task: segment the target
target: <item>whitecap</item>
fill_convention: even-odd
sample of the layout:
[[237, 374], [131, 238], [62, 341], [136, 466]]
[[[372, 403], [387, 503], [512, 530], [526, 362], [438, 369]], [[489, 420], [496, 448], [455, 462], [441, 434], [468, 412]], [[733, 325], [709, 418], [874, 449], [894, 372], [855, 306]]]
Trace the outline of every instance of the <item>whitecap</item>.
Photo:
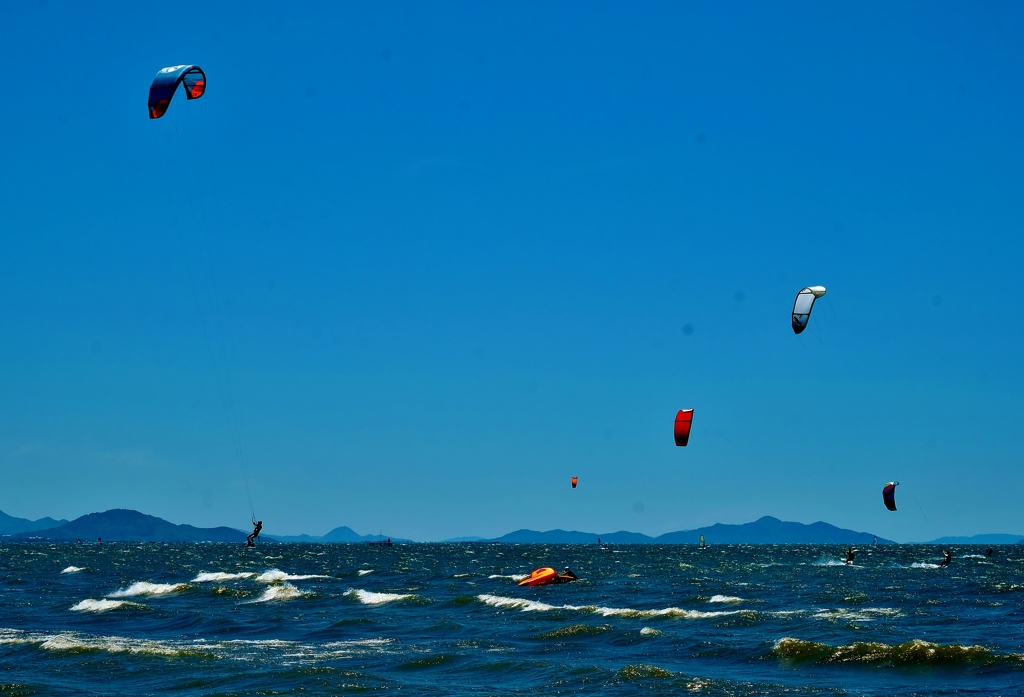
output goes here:
[[548, 611], [558, 609], [599, 614], [603, 616], [644, 617], [664, 616], [691, 619], [709, 618], [751, 612], [741, 610], [706, 612], [673, 607], [650, 610], [640, 610], [629, 608], [618, 608], [595, 606], [579, 606], [569, 605], [555, 606], [540, 602], [521, 598], [513, 598], [484, 594], [476, 597], [486, 604], [497, 607], [508, 608], [517, 608], [524, 612], [531, 611]]
[[369, 574], [373, 572], [373, 569], [361, 569], [357, 572], [359, 576], [363, 576]]
[[865, 607], [852, 609], [845, 608], [833, 609], [821, 609], [816, 611], [813, 617], [819, 619], [868, 622], [876, 619], [881, 616], [897, 616], [902, 614], [900, 610], [893, 608], [881, 608]]
[[820, 559], [812, 563], [812, 565], [822, 567], [849, 566], [844, 561], [828, 558], [820, 558]]
[[500, 607], [519, 608], [525, 611], [546, 611], [556, 609], [554, 606], [539, 602], [518, 598], [510, 598], [486, 594], [478, 595], [478, 599], [489, 605]]
[[199, 648], [193, 645], [142, 639], [112, 636], [88, 638], [72, 633], [62, 633], [45, 638], [40, 645], [42, 649], [61, 651], [88, 650], [100, 650], [115, 653], [149, 654], [171, 656], [200, 654], [204, 652]]
[[201, 572], [190, 582], [195, 583], [199, 583], [223, 581], [240, 579], [245, 578], [250, 578], [256, 574], [249, 572], [232, 573], [224, 572]]
[[497, 574], [493, 574], [487, 577], [491, 579], [501, 578], [505, 578], [510, 579], [514, 581], [520, 581], [526, 579], [528, 576], [528, 574], [517, 574], [505, 575]]
[[184, 583], [170, 584], [162, 584], [147, 582], [137, 582], [125, 589], [121, 589], [112, 593], [108, 594], [108, 597], [131, 597], [143, 595], [161, 595], [177, 591], [186, 588], [188, 584]]
[[719, 595], [715, 595], [710, 598], [708, 602], [715, 603], [738, 603], [745, 601], [742, 598], [733, 596]]
[[288, 600], [308, 595], [289, 583], [284, 583], [272, 585], [266, 589], [260, 597], [249, 602], [255, 603], [259, 603], [271, 601]]
[[84, 570], [84, 568], [82, 567], [73, 566], [69, 566], [60, 572], [64, 574], [76, 573]]
[[290, 574], [275, 568], [256, 576], [255, 580], [262, 583], [280, 583], [285, 581], [298, 580], [303, 580], [317, 578], [327, 578], [327, 576], [311, 574], [305, 575], [296, 575]]
[[354, 597], [364, 604], [372, 605], [376, 605], [414, 597], [414, 594], [376, 593], [360, 589], [351, 589], [344, 594], [348, 596]]
[[84, 599], [69, 609], [73, 611], [88, 612], [104, 612], [126, 606], [143, 607], [127, 601], [115, 601], [103, 599], [98, 600], [92, 599]]
[[935, 569], [940, 568], [940, 565], [935, 563], [919, 562], [914, 562], [907, 568], [926, 568]]
[[660, 635], [663, 633], [658, 630], [648, 627], [642, 627], [639, 633], [643, 636], [653, 636]]

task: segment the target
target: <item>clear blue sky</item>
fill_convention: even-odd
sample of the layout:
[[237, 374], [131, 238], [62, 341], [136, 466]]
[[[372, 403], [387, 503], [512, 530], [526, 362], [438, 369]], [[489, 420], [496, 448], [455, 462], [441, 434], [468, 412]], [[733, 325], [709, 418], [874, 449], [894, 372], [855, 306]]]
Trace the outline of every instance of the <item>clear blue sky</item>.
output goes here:
[[[338, 525], [418, 539], [501, 534], [520, 527], [658, 533], [767, 515], [810, 523], [819, 519], [901, 540], [1024, 529], [1021, 264], [1024, 251], [1024, 8], [1018, 3], [375, 3], [162, 5], [11, 2], [0, 8], [0, 55], [7, 70], [0, 113], [0, 509], [14, 515], [68, 517], [127, 506], [183, 523], [244, 526], [250, 512], [233, 433], [244, 451], [253, 502], [269, 533], [322, 533]], [[157, 69], [196, 62], [210, 75], [207, 97], [187, 104], [180, 92], [164, 120], [147, 120], [146, 91]], [[803, 336], [793, 336], [788, 317], [797, 290], [816, 283], [829, 288]], [[690, 446], [673, 446], [671, 420], [682, 406], [696, 409]], [[879, 490], [891, 478], [901, 481], [898, 513], [884, 511]]]

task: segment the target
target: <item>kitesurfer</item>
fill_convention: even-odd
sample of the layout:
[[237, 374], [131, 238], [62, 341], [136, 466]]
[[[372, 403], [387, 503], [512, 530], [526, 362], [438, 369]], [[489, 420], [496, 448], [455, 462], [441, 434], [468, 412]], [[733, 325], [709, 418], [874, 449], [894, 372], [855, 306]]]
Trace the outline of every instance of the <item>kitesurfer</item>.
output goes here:
[[950, 554], [947, 550], [942, 550], [942, 554], [944, 555], [944, 560], [940, 564], [940, 566], [944, 567], [949, 565], [952, 559]]
[[263, 526], [262, 521], [256, 521], [254, 517], [253, 519], [254, 530], [252, 534], [247, 536], [247, 547], [255, 547], [254, 539], [259, 537], [261, 531]]
[[557, 574], [556, 577], [555, 583], [563, 583], [570, 582], [578, 580], [578, 576], [573, 572], [571, 571], [570, 567], [566, 566], [563, 573]]
[[985, 555], [986, 557], [990, 557], [993, 555], [993, 551], [991, 547], [989, 547], [986, 551]]
[[850, 546], [848, 549], [845, 563], [851, 565], [854, 563], [855, 553]]

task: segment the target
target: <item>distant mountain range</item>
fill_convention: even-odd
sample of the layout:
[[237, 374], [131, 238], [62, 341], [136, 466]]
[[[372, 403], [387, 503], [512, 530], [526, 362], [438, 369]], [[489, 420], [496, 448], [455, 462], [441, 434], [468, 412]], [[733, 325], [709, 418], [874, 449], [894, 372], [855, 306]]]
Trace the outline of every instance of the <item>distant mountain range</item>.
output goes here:
[[[570, 544], [594, 544], [599, 538], [603, 543], [622, 544], [697, 544], [703, 533], [707, 544], [869, 544], [876, 538], [870, 533], [858, 532], [839, 528], [824, 522], [817, 522], [809, 525], [795, 522], [786, 522], [770, 516], [764, 516], [756, 521], [739, 525], [719, 524], [687, 531], [670, 532], [656, 537], [625, 531], [599, 534], [584, 532], [557, 530], [542, 532], [530, 530], [519, 530], [486, 542]], [[890, 544], [894, 543], [884, 538], [877, 538], [879, 544]]]
[[930, 543], [941, 544], [1011, 544], [1024, 542], [1024, 535], [998, 534], [980, 534], [975, 536], [965, 537], [952, 536], [937, 538]]
[[[719, 524], [692, 530], [672, 532], [655, 537], [627, 531], [596, 533], [559, 530], [539, 531], [520, 529], [497, 538], [463, 537], [446, 540], [452, 542], [541, 543], [550, 544], [593, 544], [599, 540], [611, 544], [697, 544], [702, 534], [708, 544], [870, 544], [875, 538], [874, 534], [844, 529], [822, 522], [807, 524], [782, 521], [769, 515], [741, 525]], [[70, 522], [47, 517], [34, 521], [10, 516], [0, 511], [0, 536], [8, 540], [24, 541], [39, 540], [66, 541], [82, 540], [91, 542], [97, 538], [109, 541], [197, 542], [244, 542], [247, 532], [227, 527], [201, 528], [188, 525], [177, 525], [157, 517], [126, 509], [114, 509], [105, 512], [88, 514]], [[360, 535], [347, 526], [340, 526], [321, 536], [261, 536], [263, 542], [356, 543], [388, 539], [387, 535]], [[985, 534], [971, 537], [945, 537], [934, 540], [929, 544], [1007, 544], [1024, 542], [1021, 535]], [[890, 540], [878, 537], [878, 544], [894, 544]], [[413, 540], [391, 537], [392, 541], [407, 543]]]
[[304, 534], [296, 536], [273, 536], [273, 540], [284, 542], [308, 542], [315, 543], [324, 542], [339, 543], [379, 541], [389, 539], [393, 542], [412, 542], [412, 540], [391, 537], [384, 535], [360, 535], [347, 526], [341, 526], [333, 529], [324, 535], [319, 537]]
[[25, 541], [42, 539], [56, 541], [68, 541], [83, 540], [91, 542], [99, 538], [108, 541], [197, 542], [245, 542], [246, 533], [228, 527], [200, 528], [188, 525], [176, 525], [160, 518], [125, 509], [114, 509], [105, 512], [89, 514], [57, 526], [40, 530], [21, 532], [12, 536], [13, 540]]
[[12, 535], [24, 532], [29, 532], [53, 528], [67, 523], [69, 521], [63, 520], [55, 520], [49, 517], [42, 518], [34, 521], [27, 519], [14, 517], [0, 511], [0, 535]]

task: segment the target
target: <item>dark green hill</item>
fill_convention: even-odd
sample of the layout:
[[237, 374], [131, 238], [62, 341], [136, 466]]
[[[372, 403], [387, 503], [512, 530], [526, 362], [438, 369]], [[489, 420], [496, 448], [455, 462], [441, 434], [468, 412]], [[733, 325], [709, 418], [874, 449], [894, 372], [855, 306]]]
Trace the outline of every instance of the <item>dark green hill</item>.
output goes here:
[[101, 538], [105, 541], [201, 542], [245, 542], [246, 534], [228, 527], [200, 528], [188, 525], [177, 525], [157, 517], [126, 509], [114, 509], [99, 513], [88, 514], [58, 527], [16, 534], [12, 539], [18, 540], [39, 539], [62, 541], [86, 540], [91, 541]]

